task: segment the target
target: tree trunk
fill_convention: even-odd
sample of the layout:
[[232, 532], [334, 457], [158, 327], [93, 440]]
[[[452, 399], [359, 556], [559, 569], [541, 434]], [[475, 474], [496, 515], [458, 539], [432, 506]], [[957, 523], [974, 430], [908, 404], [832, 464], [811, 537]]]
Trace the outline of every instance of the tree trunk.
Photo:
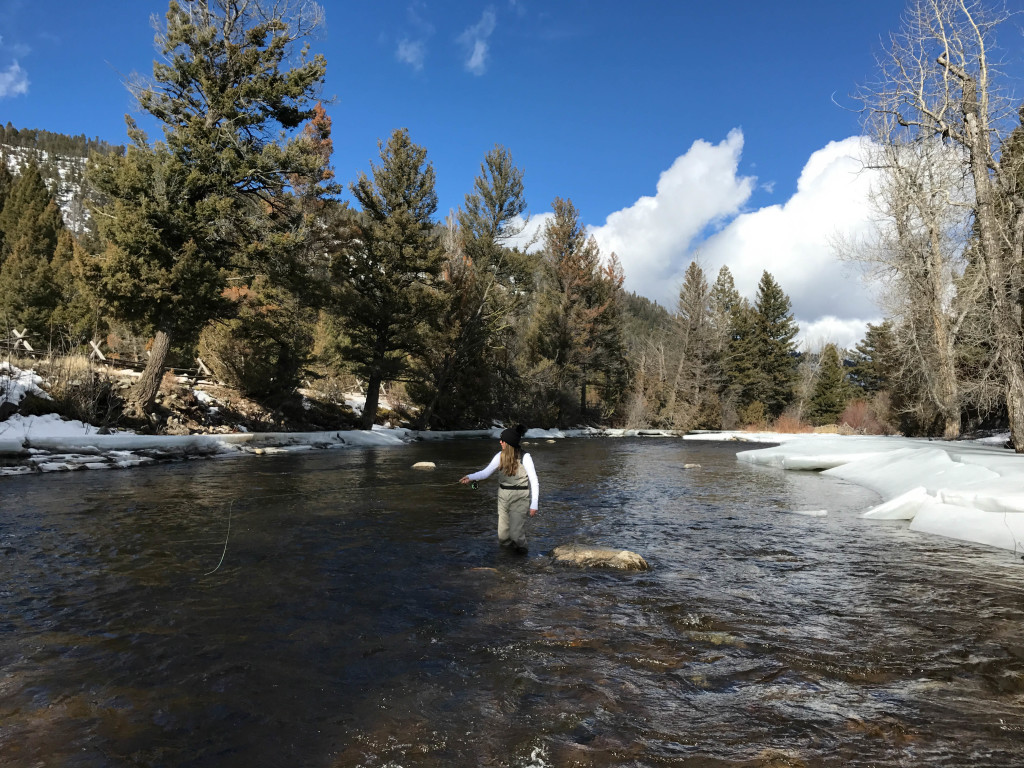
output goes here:
[[368, 381], [364, 408], [359, 423], [360, 428], [366, 430], [372, 429], [376, 418], [379, 400], [379, 394], [382, 381], [382, 376], [378, 373], [372, 373]]
[[944, 439], [953, 440], [960, 437], [961, 419], [960, 386], [957, 375], [953, 335], [950, 331], [948, 317], [942, 308], [941, 298], [946, 287], [942, 277], [943, 272], [941, 248], [936, 230], [933, 226], [930, 230], [930, 254], [929, 273], [931, 278], [929, 307], [931, 311], [932, 330], [935, 337], [936, 349], [938, 359], [935, 372], [937, 379], [937, 398], [939, 407], [944, 416]]
[[140, 418], [146, 418], [152, 411], [163, 376], [164, 366], [171, 341], [170, 332], [161, 329], [156, 332], [149, 359], [140, 379], [132, 389], [128, 400], [127, 407], [130, 412]]

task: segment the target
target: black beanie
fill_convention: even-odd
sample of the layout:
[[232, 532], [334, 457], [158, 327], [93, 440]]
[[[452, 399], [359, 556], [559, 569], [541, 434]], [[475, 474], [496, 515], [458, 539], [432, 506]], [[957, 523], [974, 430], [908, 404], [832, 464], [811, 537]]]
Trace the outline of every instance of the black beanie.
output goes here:
[[525, 427], [518, 425], [515, 429], [511, 428], [507, 428], [502, 431], [499, 439], [509, 445], [519, 450], [521, 436], [526, 432]]

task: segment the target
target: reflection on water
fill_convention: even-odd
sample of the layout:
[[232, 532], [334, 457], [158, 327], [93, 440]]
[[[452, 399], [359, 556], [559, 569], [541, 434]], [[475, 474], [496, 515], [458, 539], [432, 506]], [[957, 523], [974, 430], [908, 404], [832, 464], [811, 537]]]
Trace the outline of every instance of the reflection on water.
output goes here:
[[[519, 559], [496, 546], [494, 482], [472, 491], [454, 481], [488, 461], [495, 445], [475, 441], [175, 464], [135, 471], [10, 478], [0, 483], [0, 549], [4, 571], [0, 625], [0, 765], [7, 766], [718, 766], [1017, 765], [1024, 727], [1024, 566], [1011, 554], [912, 534], [903, 523], [864, 522], [856, 514], [878, 501], [870, 492], [822, 476], [764, 469], [737, 462], [731, 445], [602, 439], [533, 444], [542, 486], [541, 514], [530, 522], [531, 554]], [[571, 540], [635, 549], [653, 566], [651, 572], [626, 574], [555, 567], [543, 553]], [[432, 474], [410, 470], [413, 462], [430, 459], [439, 466]], [[799, 509], [829, 509], [823, 519], [786, 514]]]

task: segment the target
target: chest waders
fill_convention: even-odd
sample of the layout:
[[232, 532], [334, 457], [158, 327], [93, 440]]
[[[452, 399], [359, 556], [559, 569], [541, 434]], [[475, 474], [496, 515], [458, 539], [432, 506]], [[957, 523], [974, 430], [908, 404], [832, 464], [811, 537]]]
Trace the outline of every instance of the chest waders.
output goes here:
[[508, 476], [501, 472], [498, 493], [498, 533], [499, 543], [504, 546], [511, 546], [524, 551], [527, 547], [527, 541], [525, 531], [525, 523], [528, 516], [530, 500], [530, 489], [528, 476], [521, 459], [515, 476]]

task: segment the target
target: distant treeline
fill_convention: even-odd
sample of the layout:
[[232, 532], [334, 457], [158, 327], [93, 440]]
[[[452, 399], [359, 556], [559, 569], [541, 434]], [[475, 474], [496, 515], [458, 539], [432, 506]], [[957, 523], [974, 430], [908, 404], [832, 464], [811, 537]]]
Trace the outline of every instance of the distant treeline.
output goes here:
[[82, 134], [74, 136], [39, 129], [15, 128], [9, 120], [0, 131], [0, 144], [16, 147], [32, 149], [61, 156], [87, 158], [94, 150], [104, 154], [123, 151], [123, 147], [111, 144], [98, 138], [89, 138]]

